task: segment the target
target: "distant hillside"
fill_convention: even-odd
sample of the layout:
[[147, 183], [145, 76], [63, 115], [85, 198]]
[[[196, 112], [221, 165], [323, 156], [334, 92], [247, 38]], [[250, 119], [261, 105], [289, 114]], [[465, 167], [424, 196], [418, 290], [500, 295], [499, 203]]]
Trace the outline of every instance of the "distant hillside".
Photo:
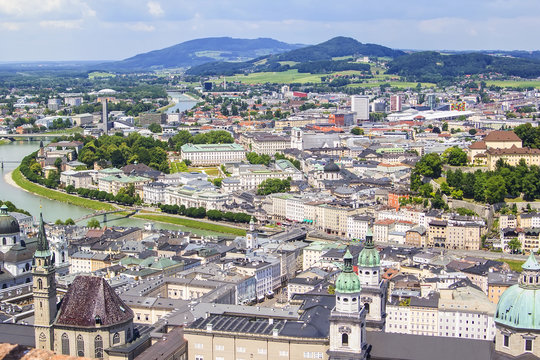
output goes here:
[[[335, 58], [340, 58], [350, 56], [389, 57], [394, 58], [405, 55], [405, 52], [374, 44], [363, 44], [354, 39], [345, 37], [336, 37], [320, 44], [304, 47], [279, 54], [262, 57], [241, 63], [215, 62], [193, 67], [187, 71], [187, 74], [200, 76], [231, 75], [246, 72], [271, 71], [276, 72], [285, 71], [291, 69], [296, 69], [300, 72], [322, 73], [349, 70], [369, 71], [369, 65], [351, 62], [347, 60], [331, 60]], [[287, 64], [283, 62], [295, 62], [292, 64]]]
[[406, 54], [402, 51], [393, 49], [379, 45], [373, 44], [364, 44], [352, 38], [344, 37], [335, 37], [325, 42], [315, 45], [305, 47], [294, 50], [275, 56], [278, 61], [295, 61], [300, 62], [326, 60], [330, 60], [335, 57], [349, 56], [354, 55], [360, 55], [376, 57], [386, 57], [395, 58]]
[[289, 44], [268, 38], [248, 39], [238, 39], [227, 37], [216, 37], [214, 38], [204, 38], [187, 41], [170, 47], [141, 54], [132, 57], [125, 60], [101, 64], [95, 68], [99, 69], [123, 71], [144, 70], [148, 70], [154, 68], [170, 68], [191, 67], [210, 62], [221, 61], [238, 62], [272, 54], [277, 54], [299, 48], [304, 45], [297, 45]]
[[516, 76], [524, 78], [535, 78], [540, 76], [540, 62], [533, 60], [493, 56], [477, 53], [470, 53], [451, 55], [443, 55], [437, 52], [419, 52], [400, 57], [395, 59], [389, 63], [388, 73], [402, 76], [411, 81], [432, 82], [437, 82], [445, 80], [452, 80], [460, 76], [487, 73], [498, 73], [508, 76]]

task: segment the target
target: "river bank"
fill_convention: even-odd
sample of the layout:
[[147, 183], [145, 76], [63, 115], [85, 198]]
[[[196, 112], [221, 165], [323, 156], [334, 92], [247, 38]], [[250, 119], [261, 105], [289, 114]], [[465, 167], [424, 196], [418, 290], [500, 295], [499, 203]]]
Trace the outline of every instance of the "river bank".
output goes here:
[[17, 187], [23, 190], [48, 199], [70, 204], [97, 211], [105, 210], [109, 211], [118, 209], [117, 207], [107, 203], [83, 198], [47, 188], [27, 180], [17, 167], [16, 169], [5, 175], [9, 178], [4, 180], [9, 184]]
[[[99, 201], [83, 198], [65, 193], [60, 191], [49, 189], [38, 184], [33, 183], [26, 179], [17, 167], [16, 169], [4, 175], [4, 181], [10, 185], [31, 193], [48, 199], [62, 202], [96, 211], [104, 210], [108, 211], [120, 209], [117, 206]], [[155, 212], [146, 212], [143, 214], [134, 216], [134, 218], [153, 221], [167, 224], [219, 233], [243, 236], [246, 234], [246, 230], [217, 223], [205, 220], [203, 221], [179, 217], [163, 215]]]

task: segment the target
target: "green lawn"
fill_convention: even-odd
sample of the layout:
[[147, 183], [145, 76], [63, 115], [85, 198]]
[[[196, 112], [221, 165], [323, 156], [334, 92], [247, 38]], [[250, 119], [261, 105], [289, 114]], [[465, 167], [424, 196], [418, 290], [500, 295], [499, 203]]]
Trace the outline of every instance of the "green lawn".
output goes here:
[[50, 131], [44, 132], [47, 134], [67, 134], [82, 133], [83, 131], [84, 130], [80, 127], [73, 127], [75, 128], [63, 129]]
[[515, 80], [492, 80], [490, 81], [486, 81], [486, 85], [489, 86], [493, 85], [501, 87], [507, 87], [520, 88], [533, 87], [539, 89], [540, 87], [540, 80], [525, 80], [521, 81]]
[[202, 222], [195, 220], [188, 219], [164, 215], [151, 215], [141, 214], [139, 215], [135, 215], [134, 217], [152, 221], [156, 221], [199, 229], [222, 233], [233, 234], [233, 235], [244, 236], [246, 235], [246, 230], [234, 228], [228, 226]]
[[502, 259], [497, 260], [508, 264], [513, 271], [521, 272], [522, 270], [521, 266], [525, 261], [516, 260]]
[[111, 73], [94, 71], [88, 74], [88, 78], [90, 79], [101, 78], [115, 77], [116, 75]]
[[[392, 87], [401, 89], [416, 88], [416, 87], [418, 83], [414, 82], [391, 81], [380, 81], [376, 82], [364, 83], [359, 83], [349, 84], [348, 87], [363, 87], [367, 88], [376, 87], [380, 86], [384, 84], [388, 84]], [[423, 88], [428, 87], [435, 87], [435, 84], [429, 83], [421, 83], [421, 84]]]
[[26, 190], [35, 194], [49, 199], [63, 202], [87, 208], [98, 211], [101, 210], [115, 210], [116, 208], [110, 204], [94, 200], [82, 198], [77, 196], [71, 195], [58, 191], [46, 188], [37, 184], [35, 184], [25, 178], [17, 167], [12, 174], [12, 178], [17, 185]]
[[239, 81], [245, 84], [279, 83], [287, 84], [290, 83], [321, 83], [321, 77], [326, 77], [339, 74], [347, 75], [358, 74], [362, 73], [359, 71], [346, 71], [336, 72], [329, 74], [321, 74], [299, 73], [297, 69], [293, 69], [283, 72], [263, 72], [253, 73], [246, 75], [238, 75], [226, 77], [227, 82], [234, 81]]

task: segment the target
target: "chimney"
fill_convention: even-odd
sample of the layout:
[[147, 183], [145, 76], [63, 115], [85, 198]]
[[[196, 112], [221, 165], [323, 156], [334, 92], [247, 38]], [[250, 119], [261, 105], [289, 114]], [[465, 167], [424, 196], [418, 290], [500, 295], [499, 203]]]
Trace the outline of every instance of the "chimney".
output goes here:
[[208, 323], [206, 327], [207, 332], [212, 332], [212, 323]]

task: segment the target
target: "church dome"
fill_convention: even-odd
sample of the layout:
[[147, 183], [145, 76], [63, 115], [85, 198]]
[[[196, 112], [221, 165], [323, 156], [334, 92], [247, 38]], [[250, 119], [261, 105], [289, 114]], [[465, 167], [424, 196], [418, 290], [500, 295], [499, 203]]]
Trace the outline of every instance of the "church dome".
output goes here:
[[336, 280], [335, 290], [339, 293], [356, 293], [361, 291], [361, 284], [358, 276], [354, 272], [352, 268], [352, 255], [348, 249], [344, 257], [344, 266], [343, 270]]
[[379, 253], [375, 247], [373, 241], [373, 236], [371, 230], [367, 230], [366, 239], [365, 245], [359, 255], [358, 260], [358, 267], [380, 267], [380, 257]]
[[324, 167], [324, 172], [339, 172], [340, 170], [339, 166], [332, 160], [330, 160]]
[[7, 212], [7, 208], [8, 209], [6, 205], [2, 205], [0, 208], [0, 235], [7, 234], [11, 234], [18, 233], [20, 232], [20, 228], [17, 220]]
[[520, 275], [519, 284], [514, 285], [507, 289], [501, 296], [497, 305], [495, 316], [495, 323], [519, 329], [540, 330], [540, 266], [532, 253], [528, 259], [522, 266], [523, 271]]

